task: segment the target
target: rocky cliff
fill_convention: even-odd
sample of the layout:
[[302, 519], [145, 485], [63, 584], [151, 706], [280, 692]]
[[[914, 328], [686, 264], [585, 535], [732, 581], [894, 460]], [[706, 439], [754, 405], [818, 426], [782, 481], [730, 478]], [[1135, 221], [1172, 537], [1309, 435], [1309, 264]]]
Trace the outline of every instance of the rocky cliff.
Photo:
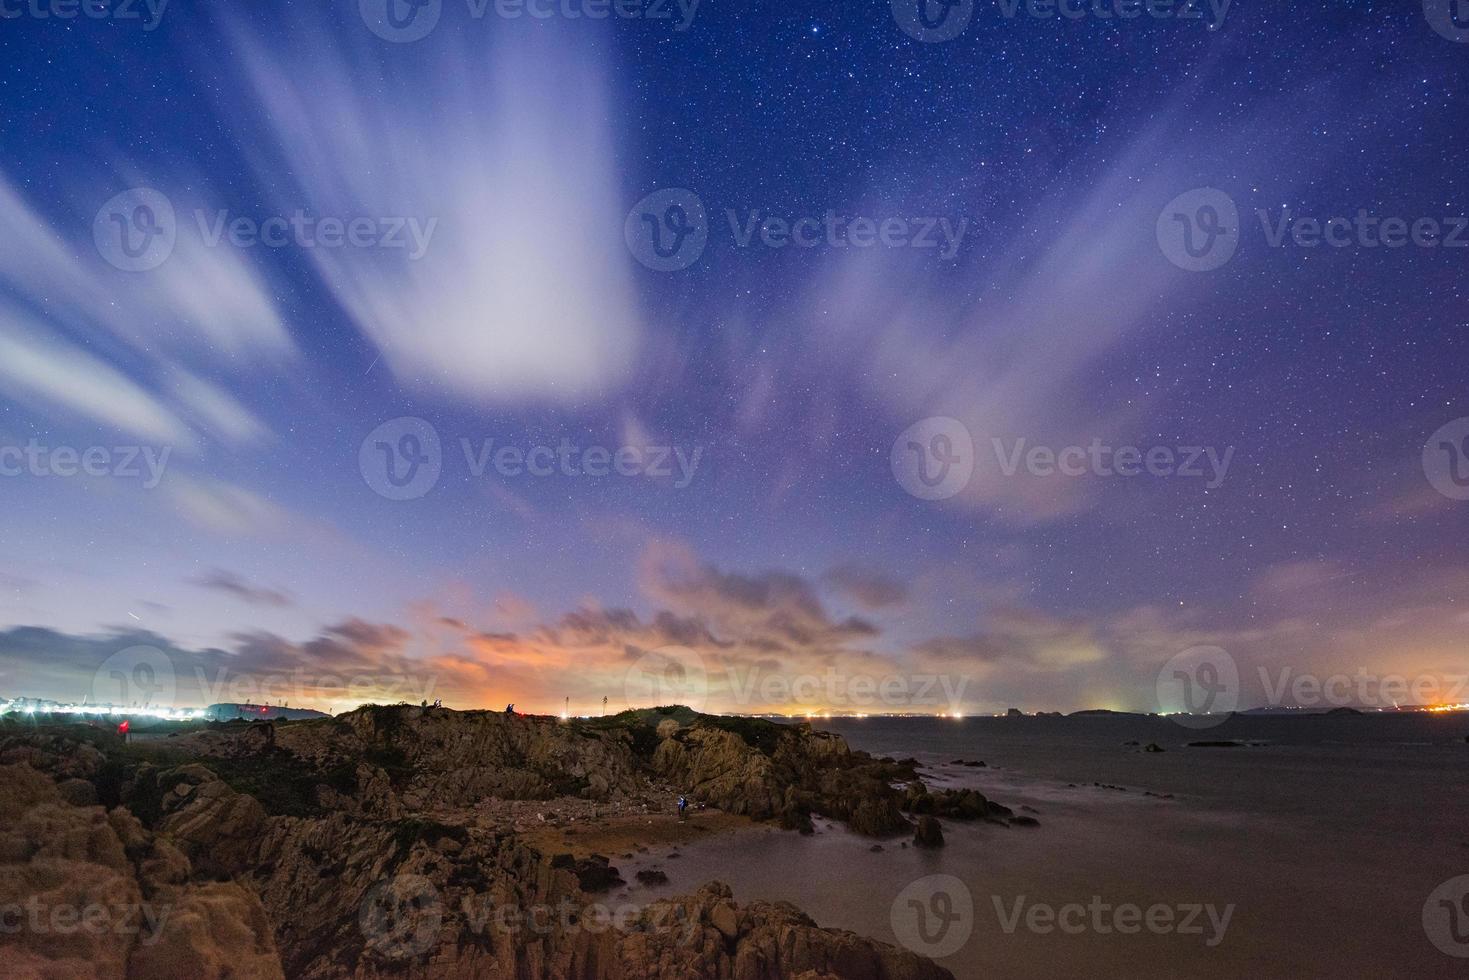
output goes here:
[[901, 811], [918, 785], [912, 767], [851, 751], [841, 739], [798, 726], [713, 718], [673, 709], [574, 723], [493, 713], [401, 706], [367, 708], [330, 720], [217, 726], [193, 735], [125, 745], [98, 731], [0, 735], [0, 850], [0, 909], [39, 897], [56, 909], [104, 903], [136, 909], [141, 926], [129, 934], [22, 929], [17, 963], [25, 977], [253, 977], [730, 978], [839, 977], [916, 980], [949, 974], [916, 954], [818, 925], [788, 904], [737, 905], [717, 881], [684, 898], [635, 906], [603, 896], [608, 863], [543, 852], [530, 844], [519, 820], [555, 821], [571, 813], [639, 813], [679, 792], [729, 812], [806, 828], [811, 812], [843, 819], [867, 834], [901, 832], [909, 826]]

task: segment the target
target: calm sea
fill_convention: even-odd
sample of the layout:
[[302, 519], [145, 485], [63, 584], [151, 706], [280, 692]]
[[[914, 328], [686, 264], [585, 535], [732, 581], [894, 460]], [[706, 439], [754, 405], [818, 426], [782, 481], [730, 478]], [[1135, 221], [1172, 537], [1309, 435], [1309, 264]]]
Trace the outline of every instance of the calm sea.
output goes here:
[[[1451, 880], [1469, 871], [1469, 715], [1403, 714], [1356, 716], [1238, 716], [1214, 727], [1194, 731], [1166, 719], [1126, 716], [833, 720], [817, 722], [873, 754], [919, 758], [934, 787], [971, 786], [1041, 821], [1036, 829], [945, 823], [946, 847], [930, 853], [887, 840], [881, 850], [827, 822], [813, 838], [767, 829], [710, 840], [685, 849], [678, 859], [651, 854], [632, 867], [661, 867], [673, 879], [663, 892], [683, 892], [712, 877], [729, 882], [739, 900], [791, 900], [822, 923], [930, 952], [959, 977], [1182, 977], [1467, 976], [1469, 969], [1469, 897], [1452, 923], [1442, 902], [1459, 900]], [[1189, 747], [1200, 740], [1248, 743], [1232, 748]], [[985, 761], [986, 768], [955, 766], [958, 759]], [[1165, 751], [1141, 752], [1148, 742]]]

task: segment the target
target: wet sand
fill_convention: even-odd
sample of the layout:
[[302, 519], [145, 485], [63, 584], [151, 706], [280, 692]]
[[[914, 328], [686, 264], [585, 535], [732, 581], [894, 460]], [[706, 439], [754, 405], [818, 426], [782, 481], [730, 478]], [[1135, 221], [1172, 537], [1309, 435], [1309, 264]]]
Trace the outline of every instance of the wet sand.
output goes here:
[[[914, 935], [912, 910], [893, 916], [894, 902], [909, 884], [931, 875], [954, 875], [973, 898], [969, 937], [958, 951], [939, 960], [959, 977], [1152, 977], [1463, 976], [1467, 961], [1443, 955], [1424, 935], [1423, 904], [1437, 884], [1469, 870], [1469, 747], [1448, 743], [1274, 745], [1239, 749], [1188, 749], [1193, 733], [1180, 733], [1162, 754], [1143, 754], [1107, 735], [1079, 747], [1032, 735], [1008, 748], [989, 738], [983, 750], [917, 753], [934, 787], [971, 786], [1041, 821], [1036, 829], [945, 822], [946, 848], [926, 852], [892, 839], [874, 854], [871, 841], [821, 820], [817, 836], [805, 837], [765, 827], [709, 837], [683, 846], [675, 860], [654, 849], [618, 863], [629, 881], [640, 868], [659, 868], [670, 876], [667, 886], [630, 888], [634, 901], [687, 892], [709, 878], [729, 882], [738, 900], [789, 900], [823, 924], [895, 942]], [[1090, 909], [1096, 904], [1167, 905], [1176, 925], [1198, 904], [1197, 931], [1098, 932]], [[1074, 934], [1027, 929], [1023, 911], [1034, 904], [1088, 906], [1084, 927]], [[951, 766], [951, 757], [986, 758], [989, 769]], [[1065, 779], [1084, 770], [1119, 790]], [[1119, 920], [1104, 910], [1101, 925], [1111, 929]], [[1019, 902], [1023, 918], [1007, 930]]]

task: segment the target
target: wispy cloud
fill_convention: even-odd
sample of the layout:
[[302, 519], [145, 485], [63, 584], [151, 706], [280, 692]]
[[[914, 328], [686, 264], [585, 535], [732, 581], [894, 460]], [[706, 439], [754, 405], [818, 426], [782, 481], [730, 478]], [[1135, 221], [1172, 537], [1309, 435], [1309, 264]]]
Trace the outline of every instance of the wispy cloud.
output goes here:
[[266, 131], [251, 161], [279, 190], [281, 209], [309, 205], [318, 215], [405, 219], [432, 235], [419, 259], [400, 248], [310, 249], [308, 259], [353, 323], [380, 349], [384, 361], [402, 383], [479, 402], [501, 403], [514, 399], [566, 403], [604, 394], [626, 379], [642, 332], [621, 226], [627, 205], [621, 200], [606, 71], [587, 32], [544, 23], [527, 32], [509, 24], [487, 45], [482, 37], [460, 46], [442, 30], [430, 48], [382, 51], [329, 31], [307, 30], [317, 20], [303, 13], [292, 43], [289, 29], [264, 39], [237, 22], [232, 42], [261, 113], [246, 119], [229, 110], [243, 133]]
[[295, 599], [288, 593], [281, 590], [254, 585], [236, 573], [217, 568], [200, 575], [191, 581], [198, 586], [231, 595], [253, 605], [271, 607], [285, 607], [294, 605]]

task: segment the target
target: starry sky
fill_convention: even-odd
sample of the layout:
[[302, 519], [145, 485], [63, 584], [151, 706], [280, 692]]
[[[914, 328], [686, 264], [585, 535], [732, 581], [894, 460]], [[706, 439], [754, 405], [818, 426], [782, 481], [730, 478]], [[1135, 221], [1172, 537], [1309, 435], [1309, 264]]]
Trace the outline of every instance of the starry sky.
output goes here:
[[[98, 700], [111, 663], [167, 663], [178, 704], [234, 699], [215, 682], [293, 676], [266, 695], [334, 710], [376, 698], [583, 712], [677, 698], [724, 711], [1156, 710], [1158, 671], [1182, 650], [1217, 646], [1239, 666], [1242, 705], [1264, 703], [1266, 673], [1427, 676], [1438, 699], [1465, 667], [1467, 503], [1423, 447], [1467, 437], [1466, 249], [1449, 245], [1455, 218], [1469, 213], [1469, 46], [1447, 37], [1417, 3], [1233, 3], [1223, 21], [1012, 16], [981, 0], [959, 36], [931, 42], [904, 30], [904, 2], [705, 3], [641, 17], [520, 16], [443, 0], [428, 34], [408, 41], [364, 2], [168, 4], [159, 16], [39, 17], [29, 0], [3, 0], [0, 23], [0, 446], [47, 451], [0, 477], [0, 694]], [[1001, 445], [1206, 448], [1229, 463], [1220, 477], [1005, 469]], [[1358, 216], [1437, 221], [1438, 247], [1272, 243], [1275, 221]], [[952, 249], [817, 235], [811, 247], [770, 247], [766, 217], [816, 228], [827, 214], [957, 233]], [[1175, 203], [1199, 188], [1234, 205], [1237, 248], [1218, 268], [1186, 269], [1169, 230], [1206, 212]], [[294, 237], [276, 247], [219, 230], [298, 213], [366, 228], [358, 244]], [[937, 454], [934, 432], [967, 435], [967, 478], [928, 494], [904, 467], [910, 441]], [[629, 469], [485, 467], [495, 449], [633, 449]], [[684, 223], [698, 248], [663, 262], [638, 237]], [[117, 229], [150, 221], [163, 256], [120, 253]], [[65, 475], [56, 447], [105, 450], [98, 474]], [[126, 449], [167, 464], [128, 476]]]

